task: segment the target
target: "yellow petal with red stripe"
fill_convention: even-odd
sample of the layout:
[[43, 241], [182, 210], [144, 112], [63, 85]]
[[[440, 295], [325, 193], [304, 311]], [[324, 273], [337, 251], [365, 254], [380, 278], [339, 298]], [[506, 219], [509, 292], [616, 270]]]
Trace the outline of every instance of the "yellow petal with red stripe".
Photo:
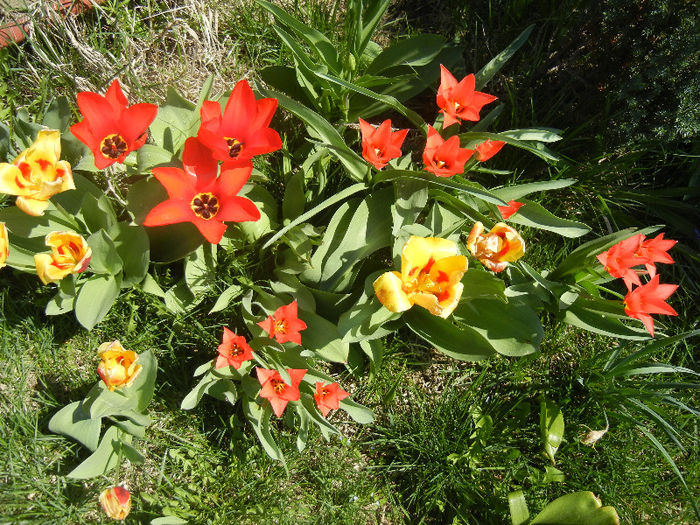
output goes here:
[[386, 272], [380, 276], [374, 281], [373, 286], [377, 297], [384, 307], [393, 312], [402, 312], [411, 308], [413, 304], [407, 295], [403, 290], [403, 283], [401, 279], [401, 275], [397, 272]]

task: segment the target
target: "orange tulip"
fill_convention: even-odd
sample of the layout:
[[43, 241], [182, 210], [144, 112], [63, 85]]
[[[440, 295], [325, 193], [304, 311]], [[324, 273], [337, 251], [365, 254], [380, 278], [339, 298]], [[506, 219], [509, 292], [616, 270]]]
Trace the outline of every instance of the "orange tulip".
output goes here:
[[40, 130], [33, 144], [25, 150], [11, 163], [0, 163], [0, 192], [17, 196], [16, 206], [29, 215], [36, 216], [41, 216], [49, 204], [48, 200], [55, 194], [75, 188], [71, 167], [68, 162], [59, 160], [61, 151], [60, 138], [60, 132], [56, 130]]
[[332, 383], [327, 385], [322, 382], [316, 382], [316, 390], [314, 397], [318, 408], [324, 417], [327, 416], [331, 409], [336, 410], [339, 408], [339, 402], [349, 396], [349, 393], [342, 389], [337, 382]]
[[427, 309], [431, 314], [446, 318], [452, 313], [457, 306], [463, 290], [461, 280], [468, 267], [467, 258], [460, 253], [456, 243], [450, 240], [433, 237], [424, 238], [412, 236], [403, 247], [401, 273], [394, 271], [384, 273], [375, 280], [373, 284], [377, 299], [391, 312], [402, 312], [408, 310], [415, 304]]
[[645, 284], [635, 288], [626, 295], [624, 301], [625, 313], [630, 317], [638, 319], [642, 321], [645, 327], [652, 337], [654, 337], [654, 326], [653, 319], [650, 314], [662, 314], [676, 316], [677, 312], [669, 305], [665, 301], [669, 296], [673, 294], [679, 285], [667, 284], [660, 284], [659, 279], [659, 275], [655, 275], [650, 281]]
[[359, 122], [362, 138], [363, 158], [377, 169], [380, 170], [387, 165], [390, 160], [401, 156], [401, 147], [409, 130], [405, 129], [391, 132], [391, 120], [386, 120], [381, 123], [379, 127], [375, 129], [372, 125], [360, 118]]
[[142, 366], [137, 363], [139, 355], [130, 350], [125, 350], [118, 341], [103, 343], [98, 349], [98, 355], [101, 360], [97, 369], [98, 374], [110, 391], [119, 388], [130, 386], [142, 370]]
[[276, 416], [281, 417], [289, 401], [298, 401], [300, 398], [300, 391], [298, 387], [307, 371], [303, 369], [285, 369], [291, 378], [291, 385], [287, 384], [282, 378], [278, 371], [265, 369], [257, 367], [256, 370], [257, 378], [261, 385], [260, 397], [268, 399]]
[[483, 106], [494, 101], [498, 97], [485, 93], [475, 91], [475, 74], [466, 75], [460, 82], [441, 64], [441, 83], [437, 92], [437, 105], [441, 108], [440, 113], [444, 113], [444, 120], [443, 129], [462, 120], [479, 121], [480, 117], [479, 113]]
[[465, 168], [465, 164], [473, 154], [473, 150], [460, 147], [459, 136], [452, 136], [446, 142], [441, 136], [433, 127], [429, 125], [428, 130], [427, 139], [423, 154], [423, 159], [426, 171], [428, 171], [439, 177], [447, 177], [463, 173]]
[[59, 281], [73, 273], [81, 273], [88, 267], [92, 253], [90, 248], [83, 237], [73, 232], [52, 232], [45, 237], [45, 244], [52, 249], [51, 254], [39, 253], [34, 256], [37, 273], [42, 282], [46, 284]]
[[120, 520], [124, 520], [130, 512], [131, 508], [131, 498], [128, 490], [119, 486], [115, 486], [102, 492], [99, 497], [99, 501], [104, 511], [109, 518]]
[[6, 265], [5, 261], [9, 255], [9, 242], [7, 229], [4, 223], [0, 223], [0, 268], [2, 268]]
[[502, 272], [510, 262], [514, 262], [524, 255], [525, 249], [525, 242], [515, 229], [501, 222], [496, 224], [489, 233], [484, 234], [484, 225], [480, 222], [475, 222], [467, 241], [467, 247], [471, 254], [475, 257], [490, 270], [494, 272]]

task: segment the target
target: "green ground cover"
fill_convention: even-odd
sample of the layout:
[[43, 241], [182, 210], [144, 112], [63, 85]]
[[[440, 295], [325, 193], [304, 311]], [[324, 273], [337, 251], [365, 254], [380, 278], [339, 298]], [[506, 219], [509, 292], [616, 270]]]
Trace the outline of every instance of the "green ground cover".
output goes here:
[[[389, 338], [383, 365], [370, 373], [329, 366], [356, 399], [376, 412], [376, 422], [362, 427], [333, 415], [347, 437], [326, 443], [316, 432], [302, 454], [296, 451], [293, 434], [280, 427], [287, 468], [267, 456], [236, 407], [207, 398], [193, 411], [181, 411], [180, 400], [193, 386], [192, 370], [213, 357], [222, 325], [233, 323], [230, 311], [207, 314], [217, 297], [208, 297], [192, 315], [173, 316], [154, 298], [134, 290], [120, 299], [103, 323], [88, 333], [70, 316], [46, 317], [42, 311], [52, 293], [33, 276], [0, 271], [0, 522], [77, 524], [107, 522], [97, 504], [98, 492], [118, 479], [127, 481], [135, 504], [127, 523], [146, 523], [159, 516], [176, 515], [192, 523], [509, 523], [508, 493], [522, 487], [532, 512], [562, 494], [589, 489], [616, 508], [623, 523], [694, 523], [692, 495], [699, 482], [697, 413], [682, 407], [696, 404], [695, 384], [686, 375], [669, 373], [613, 378], [602, 371], [617, 348], [624, 357], [637, 349], [567, 326], [548, 325], [541, 353], [523, 358], [496, 357], [476, 365], [450, 360], [408, 334]], [[501, 1], [464, 4], [457, 1], [395, 2], [386, 16], [380, 37], [388, 42], [418, 31], [441, 33], [463, 44], [466, 64], [476, 70], [532, 22], [537, 26], [529, 42], [497, 78], [493, 90], [508, 106], [500, 118], [504, 129], [534, 125], [565, 128], [564, 140], [555, 147], [568, 159], [555, 167], [507, 148], [493, 163], [493, 168], [514, 170], [513, 181], [574, 177], [580, 183], [546, 202], [552, 212], [589, 223], [599, 235], [630, 225], [667, 224], [668, 237], [680, 239], [668, 279], [682, 286], [672, 303], [680, 317], [664, 321], [668, 335], [695, 329], [698, 316], [697, 224], [698, 130], [692, 112], [678, 109], [693, 103], [693, 59], [683, 35], [693, 35], [692, 3], [653, 2], [652, 16], [639, 18], [632, 28], [617, 3]], [[19, 108], [39, 116], [52, 96], [102, 89], [117, 75], [135, 99], [160, 102], [169, 84], [193, 100], [208, 75], [215, 74], [214, 92], [224, 92], [242, 77], [255, 78], [261, 66], [288, 63], [264, 11], [245, 2], [217, 3], [203, 0], [138, 2], [112, 0], [83, 17], [58, 22], [36, 19], [30, 43], [0, 50], [0, 120], [8, 123]], [[115, 338], [137, 351], [154, 350], [160, 363], [155, 398], [148, 411], [155, 420], [141, 446], [147, 461], [139, 467], [124, 465], [116, 475], [79, 483], [64, 476], [87, 456], [75, 442], [47, 431], [48, 419], [62, 406], [85, 395], [95, 380], [95, 348]], [[557, 400], [567, 425], [554, 467], [544, 453], [538, 427], [541, 400]], [[286, 5], [318, 30], [337, 35], [342, 6], [323, 0], [310, 0]], [[528, 231], [528, 263], [551, 269], [575, 242]], [[258, 247], [251, 245], [223, 257], [221, 273], [256, 276], [266, 262], [257, 260]], [[657, 362], [695, 369], [697, 355], [692, 340], [659, 349], [652, 357]], [[294, 138], [303, 132], [293, 118], [278, 114], [275, 122]], [[606, 428], [610, 429], [593, 448], [581, 443], [589, 430]], [[643, 118], [667, 88], [662, 115]], [[643, 75], [650, 59], [659, 72], [661, 88]], [[414, 101], [417, 112], [434, 104], [434, 91]], [[272, 159], [265, 167], [282, 181], [280, 161]], [[179, 278], [172, 269], [159, 269], [163, 282]], [[630, 52], [637, 40], [650, 47], [645, 55]], [[646, 400], [659, 411], [652, 414], [633, 400]], [[655, 392], [681, 403], [659, 405]], [[660, 57], [670, 47], [678, 51], [666, 64]]]

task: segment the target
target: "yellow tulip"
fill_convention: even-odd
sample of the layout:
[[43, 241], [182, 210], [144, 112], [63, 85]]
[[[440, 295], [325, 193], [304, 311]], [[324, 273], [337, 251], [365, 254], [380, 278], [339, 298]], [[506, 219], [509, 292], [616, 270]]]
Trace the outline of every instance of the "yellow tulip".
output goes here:
[[5, 262], [9, 254], [9, 242], [7, 229], [5, 223], [0, 222], [0, 269], [7, 265]]
[[92, 253], [90, 248], [83, 237], [73, 232], [52, 232], [45, 237], [45, 244], [51, 248], [51, 254], [39, 253], [34, 256], [35, 263], [38, 276], [44, 284], [59, 281], [73, 273], [80, 273], [88, 267]]
[[34, 216], [42, 216], [48, 205], [48, 199], [58, 193], [75, 188], [71, 167], [68, 162], [59, 160], [61, 151], [60, 140], [60, 132], [56, 130], [40, 130], [33, 144], [25, 150], [11, 163], [0, 163], [0, 192], [17, 196], [16, 205], [27, 214]]
[[108, 517], [117, 520], [124, 520], [130, 512], [131, 508], [131, 498], [128, 490], [119, 486], [115, 486], [102, 492], [99, 497], [99, 501], [103, 509]]
[[523, 256], [525, 252], [525, 242], [515, 229], [502, 222], [496, 223], [489, 233], [484, 234], [484, 225], [480, 222], [475, 222], [467, 241], [467, 247], [471, 254], [489, 269], [494, 272], [502, 272], [510, 262], [514, 262]]
[[452, 313], [458, 304], [463, 290], [462, 278], [468, 267], [467, 258], [460, 254], [457, 244], [450, 240], [433, 237], [424, 238], [412, 236], [403, 247], [402, 256], [401, 273], [395, 271], [382, 274], [373, 284], [376, 296], [387, 309], [393, 312], [402, 312], [408, 310], [415, 304], [427, 309], [431, 314], [446, 318]]
[[130, 386], [142, 370], [142, 366], [137, 364], [138, 358], [138, 354], [130, 350], [125, 350], [118, 341], [102, 343], [98, 349], [98, 355], [101, 360], [97, 369], [98, 374], [110, 391], [127, 386]]

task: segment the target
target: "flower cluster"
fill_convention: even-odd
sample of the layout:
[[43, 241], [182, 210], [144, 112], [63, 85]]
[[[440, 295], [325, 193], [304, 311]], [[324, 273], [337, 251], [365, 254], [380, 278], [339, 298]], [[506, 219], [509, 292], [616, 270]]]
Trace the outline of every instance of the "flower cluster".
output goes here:
[[[473, 149], [461, 148], [459, 137], [455, 135], [445, 140], [433, 126], [428, 126], [427, 138], [422, 157], [426, 170], [440, 177], [449, 177], [464, 172], [467, 161], [473, 158], [480, 162], [485, 162], [498, 153], [505, 144], [505, 141], [487, 140]], [[480, 121], [480, 112], [483, 106], [498, 98], [492, 95], [475, 91], [475, 75], [469, 74], [460, 82], [441, 64], [441, 84], [437, 93], [437, 104], [444, 116], [443, 129], [463, 120]], [[384, 120], [377, 129], [362, 119], [359, 119], [362, 142], [362, 154], [365, 160], [379, 170], [385, 167], [389, 161], [401, 156], [401, 147], [409, 129], [392, 131], [391, 120]]]
[[[661, 284], [655, 263], [673, 264], [674, 262], [668, 252], [678, 241], [664, 238], [664, 232], [652, 239], [648, 239], [642, 234], [635, 235], [616, 244], [596, 257], [612, 277], [623, 279], [628, 291], [624, 300], [625, 313], [631, 317], [641, 320], [652, 337], [654, 336], [654, 323], [650, 314], [678, 315], [676, 311], [664, 301], [674, 293], [678, 286], [673, 284]], [[648, 274], [650, 280], [643, 285], [640, 279], [642, 274]], [[644, 271], [636, 267], [645, 266]]]

